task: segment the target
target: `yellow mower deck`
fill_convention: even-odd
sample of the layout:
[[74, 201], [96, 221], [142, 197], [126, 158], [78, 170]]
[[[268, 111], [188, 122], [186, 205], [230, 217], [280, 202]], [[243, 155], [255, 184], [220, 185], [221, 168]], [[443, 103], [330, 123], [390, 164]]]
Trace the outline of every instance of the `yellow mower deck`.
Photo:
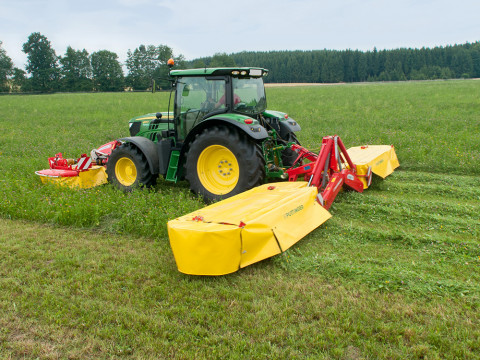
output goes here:
[[254, 263], [283, 252], [330, 218], [331, 214], [315, 201], [318, 192], [316, 187], [307, 187], [307, 182], [283, 182], [263, 185], [168, 222], [168, 231], [171, 245], [179, 271], [187, 274], [202, 275], [221, 275], [230, 273]]
[[[358, 175], [366, 175], [370, 166], [372, 171], [372, 172], [380, 177], [385, 178], [393, 172], [399, 165], [399, 163], [393, 146], [389, 145], [369, 145], [365, 146], [361, 146], [349, 148], [347, 151], [351, 159], [356, 166]], [[360, 179], [364, 184], [364, 188], [365, 190], [368, 186], [365, 178], [360, 177]]]
[[39, 172], [35, 173], [40, 176], [42, 183], [52, 183], [61, 186], [66, 186], [66, 187], [82, 189], [86, 188], [90, 188], [101, 185], [107, 183], [107, 176], [106, 171], [104, 166], [93, 166], [88, 170], [79, 172], [78, 176], [69, 177], [55, 176], [43, 175]]

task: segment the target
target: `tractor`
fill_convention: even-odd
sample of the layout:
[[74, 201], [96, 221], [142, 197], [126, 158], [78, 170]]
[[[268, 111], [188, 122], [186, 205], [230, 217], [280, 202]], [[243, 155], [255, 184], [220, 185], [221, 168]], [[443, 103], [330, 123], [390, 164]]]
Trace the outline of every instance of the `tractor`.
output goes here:
[[[229, 68], [207, 68], [184, 70], [170, 70], [172, 85], [168, 111], [148, 114], [132, 118], [129, 123], [130, 136], [116, 140], [122, 144], [113, 149], [109, 157], [106, 169], [108, 181], [124, 191], [131, 191], [138, 186], [153, 186], [160, 174], [168, 181], [176, 182], [185, 179], [189, 182], [191, 191], [210, 202], [230, 197], [262, 184], [268, 179], [287, 179], [284, 168], [292, 165], [298, 155], [289, 146], [298, 143], [295, 133], [301, 129], [298, 123], [283, 112], [268, 110], [263, 78], [269, 73], [266, 69], [254, 67], [233, 67]], [[173, 111], [169, 111], [173, 95]]]
[[[88, 188], [110, 182], [120, 189], [127, 192], [141, 186], [153, 186], [160, 174], [168, 181], [187, 180], [193, 192], [213, 204], [167, 222], [171, 247], [180, 272], [197, 275], [223, 275], [283, 252], [330, 218], [329, 209], [338, 193], [343, 189], [361, 192], [370, 186], [373, 173], [385, 179], [399, 164], [393, 145], [364, 145], [347, 149], [338, 136], [323, 136], [319, 154], [300, 146], [295, 134], [300, 130], [299, 124], [285, 113], [266, 109], [266, 98], [263, 78], [269, 73], [266, 69], [254, 67], [236, 67], [232, 68], [211, 68], [169, 71], [172, 84], [168, 111], [134, 117], [129, 123], [130, 136], [109, 142], [77, 159], [66, 159], [59, 153], [48, 159], [51, 168], [35, 172], [43, 181], [73, 188]], [[169, 111], [173, 95], [173, 111]]]

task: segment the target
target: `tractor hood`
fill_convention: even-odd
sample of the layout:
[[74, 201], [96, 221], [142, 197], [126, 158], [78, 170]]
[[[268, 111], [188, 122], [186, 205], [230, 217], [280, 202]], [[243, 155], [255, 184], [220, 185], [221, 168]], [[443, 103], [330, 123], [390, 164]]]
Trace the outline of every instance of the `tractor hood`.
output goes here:
[[[157, 113], [151, 113], [142, 115], [132, 118], [129, 122], [129, 128], [130, 136], [145, 136], [145, 132], [146, 133], [150, 131], [156, 132], [159, 128], [164, 129], [169, 128], [168, 122], [173, 119], [173, 114], [168, 112], [161, 112], [161, 117], [157, 119]], [[157, 125], [152, 129], [152, 124]]]

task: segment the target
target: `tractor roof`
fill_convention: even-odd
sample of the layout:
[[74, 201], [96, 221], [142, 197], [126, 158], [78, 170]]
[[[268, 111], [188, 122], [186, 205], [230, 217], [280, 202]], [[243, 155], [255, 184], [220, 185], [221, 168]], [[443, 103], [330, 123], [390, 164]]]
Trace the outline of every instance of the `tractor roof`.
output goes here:
[[259, 77], [268, 75], [268, 70], [266, 69], [255, 67], [230, 67], [226, 68], [200, 68], [196, 69], [176, 70], [171, 70], [170, 75], [175, 77], [186, 76], [207, 76], [224, 75], [242, 76]]

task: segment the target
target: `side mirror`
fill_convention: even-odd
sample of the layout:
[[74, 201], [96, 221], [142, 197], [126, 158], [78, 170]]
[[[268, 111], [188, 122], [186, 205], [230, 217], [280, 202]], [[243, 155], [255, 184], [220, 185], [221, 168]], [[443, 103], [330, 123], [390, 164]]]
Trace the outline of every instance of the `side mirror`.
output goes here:
[[190, 89], [190, 85], [185, 85], [182, 91], [182, 97], [187, 97], [189, 95]]

